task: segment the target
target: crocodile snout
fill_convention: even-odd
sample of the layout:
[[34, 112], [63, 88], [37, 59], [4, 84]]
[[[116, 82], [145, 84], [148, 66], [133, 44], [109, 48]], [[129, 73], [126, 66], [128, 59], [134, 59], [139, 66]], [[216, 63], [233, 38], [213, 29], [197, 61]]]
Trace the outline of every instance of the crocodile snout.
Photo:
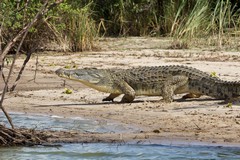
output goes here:
[[58, 75], [62, 74], [64, 71], [64, 69], [60, 68], [58, 69], [54, 72]]

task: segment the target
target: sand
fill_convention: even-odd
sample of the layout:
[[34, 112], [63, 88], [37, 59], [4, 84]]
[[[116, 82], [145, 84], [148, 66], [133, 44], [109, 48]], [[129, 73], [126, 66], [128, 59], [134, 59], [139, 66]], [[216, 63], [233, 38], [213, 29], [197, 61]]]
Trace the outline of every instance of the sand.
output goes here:
[[[22, 78], [15, 91], [7, 94], [4, 101], [4, 105], [8, 112], [23, 112], [27, 114], [37, 113], [38, 114], [57, 115], [66, 117], [82, 117], [99, 121], [99, 124], [104, 125], [107, 121], [111, 121], [128, 125], [138, 128], [139, 132], [133, 132], [131, 131], [123, 133], [118, 138], [126, 138], [123, 140], [130, 141], [138, 137], [143, 140], [173, 143], [181, 142], [188, 143], [199, 143], [236, 145], [240, 145], [240, 105], [234, 104], [230, 107], [211, 97], [203, 96], [200, 98], [182, 101], [180, 95], [174, 96], [174, 102], [167, 104], [160, 101], [162, 97], [151, 97], [141, 96], [137, 97], [133, 103], [122, 104], [102, 101], [108, 94], [99, 92], [83, 85], [81, 83], [68, 80], [64, 80], [55, 75], [54, 71], [61, 67], [65, 67], [70, 68], [74, 67], [81, 68], [89, 67], [102, 68], [128, 68], [140, 66], [155, 66], [176, 64], [189, 66], [197, 68], [208, 73], [216, 72], [221, 79], [232, 81], [238, 80], [240, 73], [240, 54], [237, 52], [228, 52], [213, 50], [210, 48], [196, 48], [176, 50], [167, 49], [171, 42], [168, 38], [139, 38], [132, 37], [128, 38], [109, 38], [99, 40], [98, 44], [101, 48], [100, 51], [77, 53], [66, 53], [44, 52], [35, 54], [31, 59], [27, 65]], [[17, 73], [24, 60], [24, 56], [20, 56], [17, 61], [14, 72]], [[36, 66], [35, 63], [38, 54], [38, 60], [37, 75], [35, 81], [33, 79]], [[73, 94], [64, 94], [64, 87], [73, 90]], [[9, 66], [7, 66], [4, 72], [8, 72]], [[1, 80], [1, 88], [3, 87], [2, 78]], [[121, 96], [115, 100], [120, 101]], [[112, 134], [112, 138], [117, 137]]]

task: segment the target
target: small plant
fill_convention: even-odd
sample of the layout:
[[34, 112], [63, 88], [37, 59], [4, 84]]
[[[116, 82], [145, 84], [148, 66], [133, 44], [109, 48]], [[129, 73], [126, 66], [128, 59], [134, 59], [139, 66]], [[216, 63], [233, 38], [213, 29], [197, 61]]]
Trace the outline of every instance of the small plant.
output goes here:
[[213, 77], [218, 77], [216, 72], [211, 72], [210, 76]]
[[48, 65], [50, 66], [55, 66], [57, 65], [53, 62]]
[[226, 108], [232, 108], [232, 103], [228, 103], [225, 107]]
[[66, 87], [62, 93], [67, 94], [72, 94], [73, 92], [71, 89], [67, 88]]
[[63, 67], [66, 69], [77, 68], [77, 64], [73, 61], [72, 60], [71, 62]]
[[5, 58], [5, 62], [7, 63], [7, 66], [12, 63], [12, 59], [10, 58]]
[[66, 69], [70, 69], [72, 67], [69, 65], [65, 65], [64, 68]]

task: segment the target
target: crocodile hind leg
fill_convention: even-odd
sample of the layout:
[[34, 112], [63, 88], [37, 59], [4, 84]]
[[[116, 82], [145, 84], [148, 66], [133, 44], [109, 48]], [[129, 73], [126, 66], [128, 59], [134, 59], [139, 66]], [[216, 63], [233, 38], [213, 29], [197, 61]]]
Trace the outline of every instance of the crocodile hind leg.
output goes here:
[[111, 93], [108, 97], [105, 98], [101, 101], [112, 101], [113, 103], [114, 99], [114, 98], [118, 97], [120, 94]]

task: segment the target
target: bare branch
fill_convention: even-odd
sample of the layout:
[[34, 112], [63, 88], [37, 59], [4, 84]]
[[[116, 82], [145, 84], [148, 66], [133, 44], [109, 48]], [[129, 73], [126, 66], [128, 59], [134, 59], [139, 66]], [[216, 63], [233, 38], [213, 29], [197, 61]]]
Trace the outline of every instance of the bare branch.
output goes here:
[[15, 81], [13, 85], [10, 89], [11, 92], [14, 91], [21, 77], [26, 65], [30, 59], [30, 58], [32, 54], [32, 52], [28, 52], [30, 53], [27, 53], [27, 56], [23, 63], [22, 67], [21, 68]]
[[0, 23], [0, 54], [2, 54], [2, 23]]
[[[6, 82], [3, 92], [1, 96], [0, 105], [0, 107], [4, 113], [8, 120], [12, 128], [14, 128], [14, 126], [10, 117], [3, 106], [3, 103], [5, 95], [7, 91], [7, 88], [10, 77], [12, 73], [13, 68], [18, 54], [19, 54], [21, 47], [26, 36], [29, 30], [39, 19], [43, 17], [43, 15], [47, 13], [47, 12], [58, 4], [62, 2], [64, 0], [60, 0], [52, 4], [48, 7], [47, 8], [48, 2], [48, 0], [43, 4], [43, 5], [32, 21], [27, 25], [19, 32], [15, 38], [14, 38], [9, 42], [8, 43], [2, 52], [0, 52], [1, 53], [0, 58], [0, 76], [2, 73], [2, 67], [4, 62], [4, 58], [12, 47], [13, 47], [19, 38], [22, 37], [22, 39], [17, 49], [17, 51], [15, 55], [14, 56], [13, 60]], [[24, 67], [23, 68], [24, 70]]]
[[36, 84], [36, 79], [38, 66], [38, 54], [37, 56], [35, 66], [34, 78], [33, 79]]
[[2, 60], [3, 60], [5, 56], [8, 52], [13, 46], [17, 40], [18, 39], [24, 34], [20, 43], [17, 49], [17, 51], [15, 55], [14, 56], [12, 64], [9, 71], [8, 76], [6, 80], [6, 83], [2, 94], [0, 103], [0, 107], [3, 111], [9, 122], [12, 128], [14, 128], [14, 126], [12, 122], [11, 118], [8, 114], [3, 106], [4, 96], [5, 98], [5, 93], [7, 92], [8, 84], [14, 66], [17, 56], [18, 55], [23, 42], [31, 26], [37, 21], [39, 16], [43, 11], [46, 7], [48, 3], [48, 1], [46, 1], [42, 8], [40, 10], [35, 17], [32, 22], [31, 22], [25, 27], [24, 28], [21, 32], [21, 34], [19, 34], [9, 43], [8, 44], [3, 51], [1, 56]]

